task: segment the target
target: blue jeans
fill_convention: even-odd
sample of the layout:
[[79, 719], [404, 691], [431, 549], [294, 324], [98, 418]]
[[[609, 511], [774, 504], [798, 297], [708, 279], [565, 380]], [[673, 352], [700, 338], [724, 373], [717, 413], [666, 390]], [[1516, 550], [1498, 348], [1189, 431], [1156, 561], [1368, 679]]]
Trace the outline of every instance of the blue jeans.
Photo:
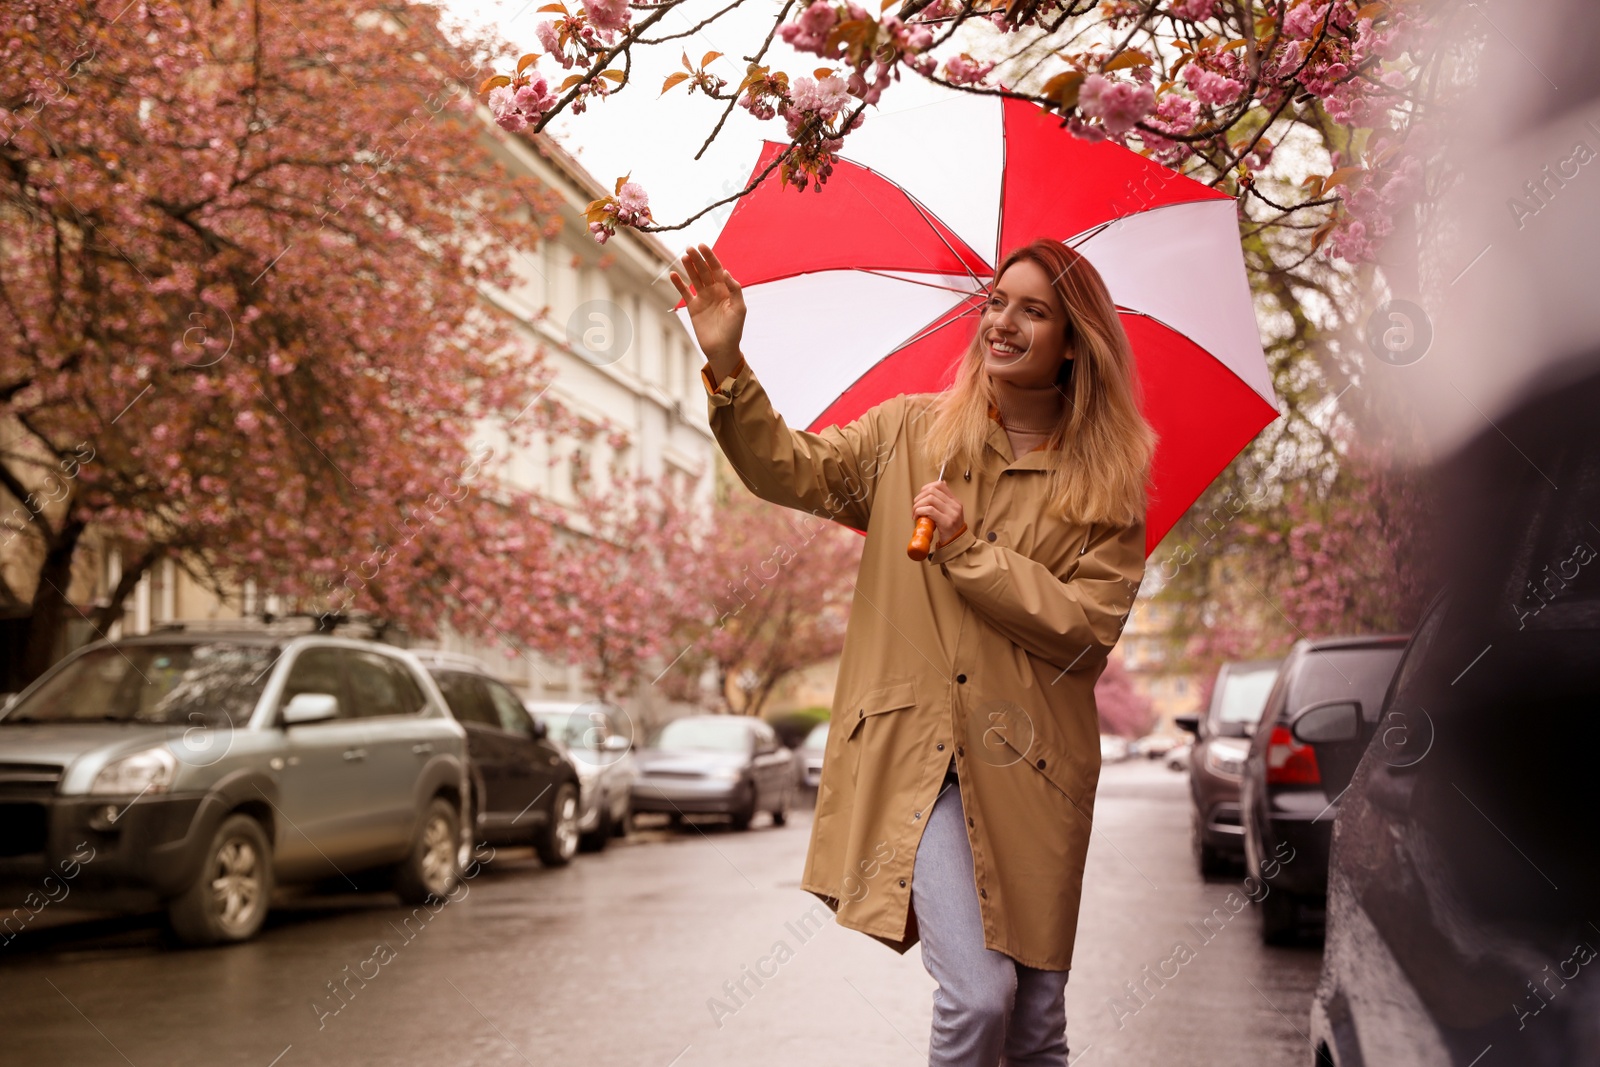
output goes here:
[[971, 854], [959, 788], [951, 778], [933, 805], [914, 862], [912, 894], [924, 964], [936, 983], [929, 1067], [1050, 1067], [1066, 1067], [1068, 1050], [1065, 1035], [1065, 987], [1070, 971], [1039, 971], [985, 946]]

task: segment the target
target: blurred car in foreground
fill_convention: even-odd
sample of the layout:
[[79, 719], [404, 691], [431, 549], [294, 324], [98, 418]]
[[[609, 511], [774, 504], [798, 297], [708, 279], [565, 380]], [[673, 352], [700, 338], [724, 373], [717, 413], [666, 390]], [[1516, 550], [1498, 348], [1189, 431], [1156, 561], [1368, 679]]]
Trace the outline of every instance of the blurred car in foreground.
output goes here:
[[1278, 670], [1244, 762], [1241, 790], [1247, 872], [1270, 883], [1270, 892], [1252, 900], [1261, 912], [1261, 936], [1267, 944], [1283, 944], [1295, 938], [1308, 914], [1321, 909], [1325, 899], [1332, 824], [1338, 800], [1361, 755], [1359, 740], [1328, 731], [1327, 723], [1355, 718], [1369, 726], [1376, 722], [1385, 693], [1409, 638], [1403, 634], [1297, 640]]
[[400, 649], [370, 641], [264, 633], [165, 633], [93, 644], [66, 658], [11, 700], [0, 718], [0, 899], [17, 904], [35, 897], [48, 878], [67, 878], [78, 906], [124, 910], [162, 907], [177, 938], [192, 945], [243, 941], [261, 929], [275, 886], [383, 871], [403, 900], [417, 905], [454, 891], [469, 844], [461, 819], [467, 789], [465, 736], [418, 660]]
[[527, 702], [528, 710], [549, 730], [550, 736], [564, 745], [580, 779], [581, 802], [579, 819], [580, 847], [585, 851], [602, 851], [613, 837], [625, 836], [631, 824], [633, 786], [638, 770], [626, 714], [618, 706], [598, 701], [581, 702]]
[[466, 729], [472, 802], [470, 806], [475, 836], [488, 843], [533, 845], [543, 864], [561, 867], [569, 863], [578, 846], [579, 772], [562, 748], [547, 736], [547, 730], [527, 713], [520, 699], [475, 658], [436, 650], [420, 650], [415, 652], [438, 686], [453, 716]]
[[1505, 415], [1435, 475], [1442, 486], [1452, 486], [1438, 556], [1449, 560], [1443, 590], [1422, 615], [1376, 726], [1361, 723], [1360, 737], [1371, 739], [1343, 797], [1333, 835], [1323, 970], [1311, 1009], [1311, 1038], [1323, 1062], [1340, 1067], [1400, 1063], [1437, 1067], [1502, 1064], [1553, 1067], [1600, 1064], [1600, 851], [1594, 846], [1600, 789], [1594, 766], [1600, 743], [1600, 440], [1593, 427], [1600, 404], [1600, 372], [1583, 384], [1564, 383]]
[[639, 772], [633, 791], [634, 811], [667, 813], [675, 825], [686, 815], [713, 814], [729, 816], [735, 829], [747, 829], [758, 811], [770, 811], [775, 825], [784, 826], [796, 787], [791, 754], [779, 742], [771, 726], [759, 719], [728, 715], [698, 715], [676, 719], [666, 725], [651, 744], [637, 753]]
[[817, 725], [811, 730], [797, 751], [800, 755], [802, 783], [806, 789], [814, 791], [820, 789], [820, 780], [829, 729], [829, 724], [825, 722]]
[[1201, 877], [1219, 876], [1244, 859], [1244, 834], [1240, 806], [1240, 782], [1250, 741], [1282, 661], [1269, 659], [1224, 663], [1219, 669], [1205, 714], [1178, 716], [1177, 723], [1195, 735], [1190, 757], [1191, 843]]

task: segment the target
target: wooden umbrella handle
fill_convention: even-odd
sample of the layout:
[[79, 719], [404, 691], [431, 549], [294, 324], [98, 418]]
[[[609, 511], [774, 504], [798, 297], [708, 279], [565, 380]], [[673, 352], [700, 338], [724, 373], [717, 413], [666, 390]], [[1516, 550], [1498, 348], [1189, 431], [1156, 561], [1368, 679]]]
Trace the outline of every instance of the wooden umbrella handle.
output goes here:
[[917, 561], [925, 560], [931, 551], [935, 527], [933, 520], [925, 515], [917, 519], [912, 537], [907, 548], [907, 553], [910, 559]]

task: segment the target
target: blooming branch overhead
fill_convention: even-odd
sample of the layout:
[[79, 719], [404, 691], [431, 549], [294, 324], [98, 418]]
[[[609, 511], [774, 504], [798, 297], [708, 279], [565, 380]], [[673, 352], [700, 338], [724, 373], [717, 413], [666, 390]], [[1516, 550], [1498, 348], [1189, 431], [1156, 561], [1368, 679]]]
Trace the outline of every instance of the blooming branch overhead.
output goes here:
[[[724, 116], [737, 106], [761, 122], [783, 120], [788, 148], [772, 165], [781, 184], [821, 189], [849, 136], [904, 71], [956, 91], [1029, 100], [1047, 108], [1080, 138], [1115, 140], [1183, 173], [1233, 193], [1263, 213], [1256, 221], [1306, 230], [1311, 252], [1323, 246], [1346, 261], [1370, 260], [1393, 228], [1394, 215], [1418, 187], [1423, 167], [1410, 128], [1427, 95], [1429, 65], [1438, 62], [1421, 0], [1264, 0], [1227, 4], [1206, 0], [884, 0], [877, 15], [852, 0], [814, 0], [785, 7], [764, 40], [756, 42], [737, 83], [707, 68], [726, 57], [716, 51], [664, 79], [661, 95], [681, 84], [719, 102]], [[498, 75], [484, 84], [496, 117], [507, 130], [537, 132], [566, 108], [580, 114], [588, 99], [625, 89], [634, 48], [662, 44], [682, 34], [651, 34], [663, 16], [687, 0], [630, 5], [620, 0], [587, 0], [576, 13], [557, 3], [539, 9], [557, 16], [535, 28], [546, 54], [523, 55], [514, 75]], [[645, 191], [636, 186], [627, 203], [590, 224], [601, 242], [622, 225], [652, 231], [681, 229], [725, 199], [672, 226], [651, 221]], [[1299, 133], [1310, 133], [1312, 169], [1321, 161], [1325, 172], [1292, 176], [1271, 169], [1278, 148]], [[775, 39], [796, 52], [834, 63], [800, 76], [776, 68], [770, 52]], [[553, 91], [536, 66], [545, 57], [572, 73]], [[726, 9], [698, 23], [702, 29], [726, 13]], [[591, 205], [592, 214], [618, 197]]]

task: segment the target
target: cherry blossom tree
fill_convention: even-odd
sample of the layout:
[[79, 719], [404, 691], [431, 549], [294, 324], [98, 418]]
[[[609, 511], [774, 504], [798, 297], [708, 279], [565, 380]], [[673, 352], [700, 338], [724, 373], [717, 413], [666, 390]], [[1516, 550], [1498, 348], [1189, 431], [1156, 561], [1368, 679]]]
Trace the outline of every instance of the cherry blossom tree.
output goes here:
[[1101, 732], [1126, 737], [1139, 737], [1150, 731], [1155, 720], [1150, 699], [1137, 691], [1120, 655], [1108, 657], [1106, 666], [1095, 684], [1095, 696]]
[[[121, 613], [125, 598], [156, 561], [170, 557], [220, 593], [251, 583], [316, 613], [369, 611], [423, 634], [441, 626], [529, 639], [552, 592], [544, 564], [548, 527], [529, 518], [535, 501], [496, 484], [500, 452], [472, 436], [483, 426], [512, 441], [563, 416], [544, 398], [542, 357], [482, 305], [485, 286], [513, 286], [512, 257], [537, 243], [555, 195], [497, 164], [473, 95], [493, 41], [443, 37], [436, 8], [371, 0], [306, 0], [291, 7], [234, 0], [55, 3], [19, 0], [0, 11], [0, 481], [5, 497], [3, 606], [32, 616], [17, 674], [33, 677], [57, 654], [66, 622], [82, 614], [102, 633]], [[84, 603], [104, 559], [94, 547], [118, 550], [121, 571], [104, 600]]]
[[726, 694], [728, 679], [747, 679], [744, 704], [735, 711], [758, 716], [779, 681], [789, 673], [837, 654], [842, 648], [862, 547], [862, 537], [825, 519], [775, 507], [757, 499], [738, 486], [730, 486], [728, 499], [715, 512], [717, 565], [697, 588], [710, 621], [696, 647], [717, 672], [720, 692]]
[[[1337, 257], [1369, 261], [1421, 180], [1422, 157], [1410, 142], [1411, 127], [1429, 94], [1437, 52], [1425, 4], [1319, 0], [1005, 0], [885, 0], [877, 14], [851, 0], [811, 0], [782, 6], [763, 40], [753, 40], [743, 70], [720, 51], [689, 59], [659, 89], [705, 95], [721, 113], [707, 144], [737, 106], [762, 121], [782, 121], [788, 148], [731, 201], [770, 175], [801, 188], [824, 185], [848, 137], [906, 72], [958, 92], [1032, 100], [1059, 114], [1064, 125], [1082, 137], [1123, 142], [1167, 165], [1238, 194], [1247, 220], [1308, 229], [1313, 250], [1327, 239]], [[687, 33], [667, 32], [662, 20], [688, 0], [630, 4], [622, 0], [547, 3], [534, 34], [540, 48], [481, 86], [505, 128], [538, 132], [557, 115], [629, 89], [635, 49], [676, 46]], [[622, 178], [614, 195], [592, 203], [589, 223], [601, 242], [623, 225], [652, 231], [679, 229], [724, 200], [674, 225], [655, 223], [643, 188]], [[773, 40], [828, 64], [800, 74], [776, 69]], [[693, 23], [705, 31], [739, 4], [731, 4]], [[1271, 169], [1279, 146], [1289, 146], [1292, 165]]]
[[672, 663], [680, 636], [704, 627], [709, 620], [693, 592], [701, 581], [694, 558], [702, 543], [706, 523], [690, 502], [677, 495], [669, 482], [615, 471], [604, 482], [595, 474], [580, 475], [578, 499], [569, 507], [558, 509], [546, 567], [554, 590], [537, 631], [536, 644], [547, 655], [580, 665], [590, 689], [602, 700], [628, 695], [642, 682], [651, 682]]

